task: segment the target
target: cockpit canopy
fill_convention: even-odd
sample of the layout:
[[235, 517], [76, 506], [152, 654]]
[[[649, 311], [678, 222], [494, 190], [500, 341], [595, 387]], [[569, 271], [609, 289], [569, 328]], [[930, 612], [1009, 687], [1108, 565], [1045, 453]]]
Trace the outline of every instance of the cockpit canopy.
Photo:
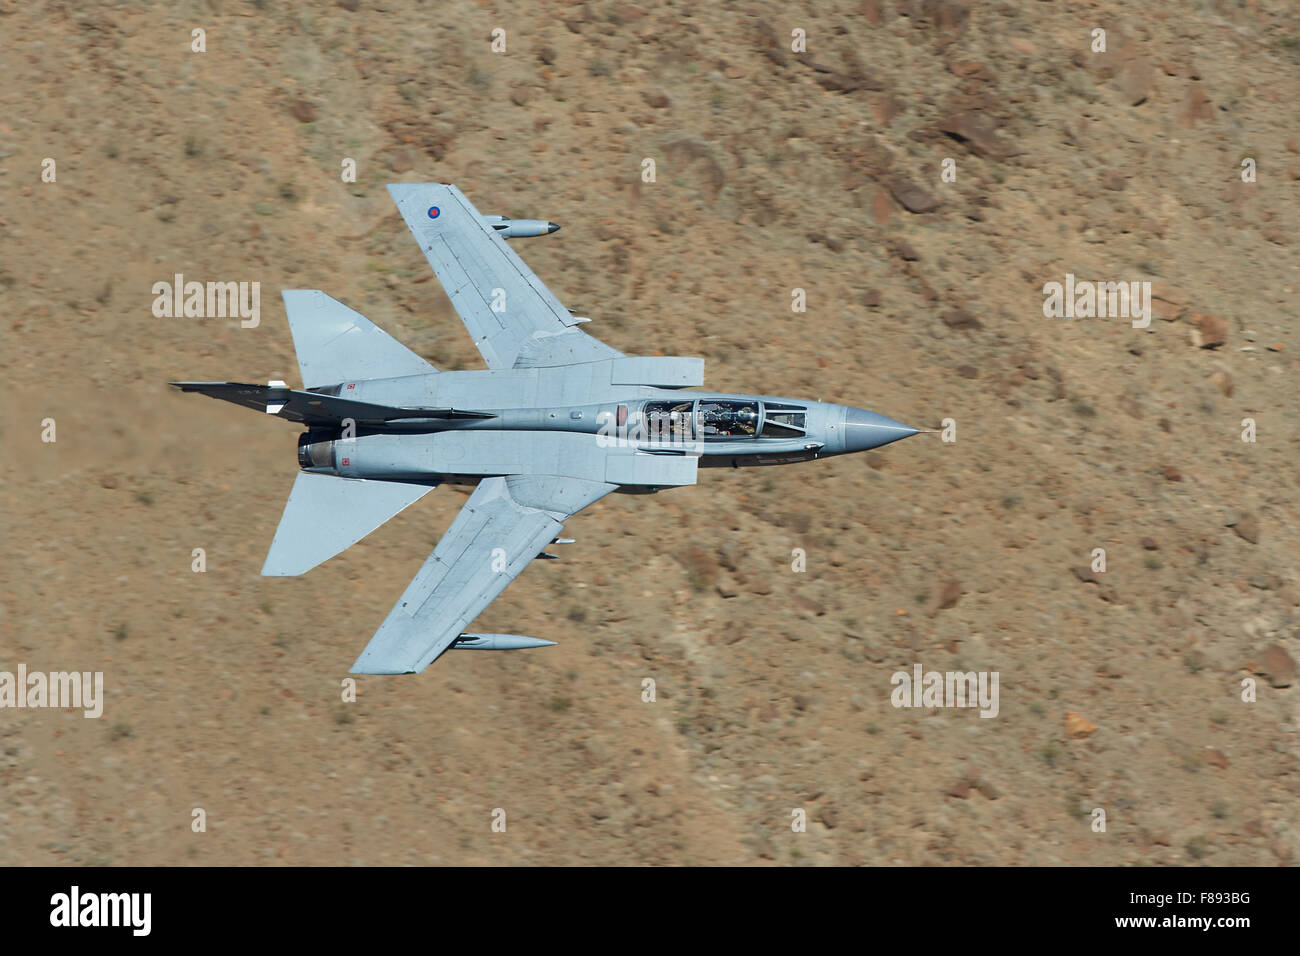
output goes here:
[[803, 437], [806, 427], [806, 409], [802, 406], [766, 402], [707, 398], [694, 401], [648, 401], [643, 408], [644, 426], [651, 440], [676, 440], [733, 441], [760, 438], [777, 438], [786, 439]]
[[806, 432], [806, 409], [802, 406], [773, 403], [763, 403], [765, 414], [761, 437], [768, 438], [793, 438], [803, 436]]
[[697, 415], [697, 424], [700, 436], [705, 440], [727, 440], [752, 438], [757, 436], [760, 422], [759, 402], [701, 400], [698, 404]]

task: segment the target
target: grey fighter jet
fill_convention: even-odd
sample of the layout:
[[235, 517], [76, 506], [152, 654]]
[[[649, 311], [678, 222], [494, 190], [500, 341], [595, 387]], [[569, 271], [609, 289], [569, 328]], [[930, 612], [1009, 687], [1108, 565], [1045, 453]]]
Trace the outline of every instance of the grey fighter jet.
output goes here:
[[282, 292], [304, 386], [176, 381], [172, 384], [305, 425], [298, 441], [299, 472], [261, 574], [298, 576], [349, 547], [444, 481], [476, 486], [455, 520], [350, 670], [357, 674], [419, 673], [448, 649], [513, 649], [551, 644], [531, 637], [467, 632], [471, 623], [524, 567], [553, 544], [572, 543], [558, 536], [568, 518], [611, 492], [644, 493], [697, 483], [697, 467], [785, 464], [873, 449], [920, 431], [864, 409], [794, 398], [683, 391], [704, 385], [702, 358], [625, 355], [592, 337], [507, 244], [507, 239], [552, 234], [555, 223], [481, 215], [454, 184], [389, 184], [388, 190], [488, 366], [487, 370], [440, 372], [357, 312], [315, 289]]

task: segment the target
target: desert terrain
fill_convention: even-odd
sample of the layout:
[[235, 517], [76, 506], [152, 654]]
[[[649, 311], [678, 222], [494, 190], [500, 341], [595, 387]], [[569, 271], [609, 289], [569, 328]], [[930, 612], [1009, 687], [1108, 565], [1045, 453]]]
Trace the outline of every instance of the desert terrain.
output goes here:
[[[863, 0], [808, 3], [447, 2], [18, 4], [0, 5], [0, 363], [6, 382], [0, 431], [0, 670], [104, 672], [103, 717], [68, 709], [0, 709], [0, 863], [100, 865], [1287, 865], [1300, 855], [1300, 538], [1297, 289], [1300, 284], [1300, 14], [1289, 0], [1002, 2]], [[359, 678], [355, 703], [341, 699], [347, 670], [466, 499], [443, 486], [350, 550], [299, 579], [258, 577], [294, 476], [297, 426], [166, 387], [169, 380], [301, 381], [278, 290], [315, 287], [357, 309], [442, 370], [484, 366], [384, 189], [388, 181], [454, 181], [482, 212], [557, 221], [563, 231], [512, 246], [597, 338], [626, 354], [703, 356], [708, 390], [801, 396], [858, 406], [936, 431], [866, 454], [776, 468], [702, 470], [697, 487], [604, 499], [567, 523], [560, 561], [535, 561], [476, 622], [476, 630], [536, 635], [558, 646], [510, 653], [449, 653], [419, 676]], [[261, 283], [261, 319], [154, 317], [153, 283], [185, 279]], [[1151, 319], [1046, 317], [1044, 285], [1067, 279], [1150, 282]], [[999, 710], [892, 706], [891, 674], [923, 670], [999, 673]]]

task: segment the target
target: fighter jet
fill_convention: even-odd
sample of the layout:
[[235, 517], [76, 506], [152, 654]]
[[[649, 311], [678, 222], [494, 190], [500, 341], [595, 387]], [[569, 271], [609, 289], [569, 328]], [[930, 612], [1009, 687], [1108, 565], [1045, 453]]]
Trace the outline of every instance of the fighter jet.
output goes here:
[[299, 576], [341, 552], [444, 482], [475, 486], [460, 512], [350, 670], [355, 674], [419, 673], [449, 649], [514, 649], [552, 644], [534, 637], [468, 632], [471, 623], [530, 562], [552, 545], [573, 543], [558, 536], [567, 519], [612, 492], [648, 493], [696, 483], [698, 467], [787, 464], [864, 451], [916, 434], [920, 430], [860, 408], [778, 396], [684, 391], [704, 385], [702, 358], [624, 355], [578, 328], [589, 320], [568, 311], [510, 247], [506, 239], [550, 235], [560, 227], [550, 221], [485, 216], [452, 184], [412, 183], [386, 187], [486, 363], [487, 370], [439, 371], [354, 310], [318, 290], [285, 290], [283, 298], [304, 388], [224, 382], [171, 382], [180, 390], [208, 395], [304, 425], [297, 447], [299, 471], [261, 573], [267, 576]]

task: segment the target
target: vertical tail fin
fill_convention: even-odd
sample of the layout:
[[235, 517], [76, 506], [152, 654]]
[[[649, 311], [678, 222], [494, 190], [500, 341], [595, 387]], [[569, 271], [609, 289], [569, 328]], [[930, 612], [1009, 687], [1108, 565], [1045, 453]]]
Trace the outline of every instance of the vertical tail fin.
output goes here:
[[312, 388], [368, 379], [433, 373], [438, 370], [357, 312], [318, 290], [284, 290], [282, 294], [299, 364], [304, 388]]

